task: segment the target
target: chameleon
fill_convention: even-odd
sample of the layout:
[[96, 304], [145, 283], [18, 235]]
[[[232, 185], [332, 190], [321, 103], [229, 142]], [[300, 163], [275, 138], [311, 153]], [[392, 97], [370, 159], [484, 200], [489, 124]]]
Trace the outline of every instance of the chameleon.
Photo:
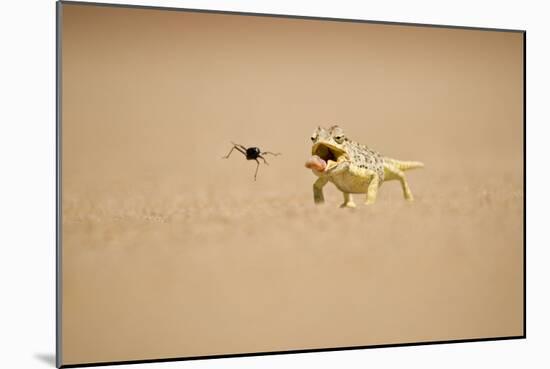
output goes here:
[[373, 204], [376, 200], [379, 187], [386, 181], [395, 180], [400, 181], [405, 200], [413, 201], [413, 196], [405, 177], [404, 171], [424, 167], [423, 162], [413, 161], [401, 161], [383, 156], [378, 152], [362, 144], [353, 141], [347, 138], [342, 128], [336, 125], [326, 129], [318, 126], [311, 136], [312, 143], [311, 156], [305, 163], [306, 168], [310, 169], [318, 178], [313, 185], [314, 203], [319, 204], [324, 202], [323, 187], [330, 181], [343, 193], [344, 201], [339, 207], [355, 208], [356, 206], [350, 194], [366, 194], [365, 205]]

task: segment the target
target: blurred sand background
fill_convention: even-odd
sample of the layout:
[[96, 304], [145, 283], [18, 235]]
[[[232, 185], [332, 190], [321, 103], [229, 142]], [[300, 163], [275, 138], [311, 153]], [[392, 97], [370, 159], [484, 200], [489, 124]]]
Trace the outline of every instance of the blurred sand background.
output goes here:
[[[63, 364], [413, 342], [522, 335], [523, 331], [523, 227], [522, 34], [515, 33], [146, 10], [64, 4], [63, 9], [62, 66], [63, 303], [62, 330]], [[325, 188], [326, 205], [315, 207], [312, 198], [313, 174], [302, 166], [310, 153], [310, 135], [317, 125], [340, 124], [351, 138], [397, 159], [423, 161], [427, 168], [407, 173], [416, 202], [406, 204], [397, 181], [383, 184], [376, 204], [367, 208], [357, 195], [358, 209], [338, 209], [343, 197], [330, 184]], [[230, 150], [229, 140], [284, 153], [260, 168], [257, 182], [252, 181], [255, 164], [236, 154], [227, 161], [220, 158]]]

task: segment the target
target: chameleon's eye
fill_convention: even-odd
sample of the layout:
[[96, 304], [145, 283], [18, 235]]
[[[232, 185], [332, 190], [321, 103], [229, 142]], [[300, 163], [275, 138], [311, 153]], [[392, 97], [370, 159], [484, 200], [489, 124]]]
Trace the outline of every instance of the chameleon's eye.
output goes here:
[[342, 142], [344, 137], [342, 136], [334, 136], [334, 138], [337, 142], [341, 143], [339, 142]]

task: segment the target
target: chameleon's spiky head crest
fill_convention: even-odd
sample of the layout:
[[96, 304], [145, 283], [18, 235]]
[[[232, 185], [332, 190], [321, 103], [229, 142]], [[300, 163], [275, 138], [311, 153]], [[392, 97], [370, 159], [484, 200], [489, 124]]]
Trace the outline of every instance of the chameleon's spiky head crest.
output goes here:
[[334, 125], [330, 127], [329, 131], [330, 135], [337, 144], [342, 144], [346, 139], [345, 134], [343, 129], [337, 125]]

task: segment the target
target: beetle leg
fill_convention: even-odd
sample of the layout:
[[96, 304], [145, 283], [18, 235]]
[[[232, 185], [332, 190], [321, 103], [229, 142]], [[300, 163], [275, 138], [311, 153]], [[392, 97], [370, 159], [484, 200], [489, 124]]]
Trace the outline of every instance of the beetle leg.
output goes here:
[[281, 155], [281, 153], [275, 153], [267, 151], [261, 153], [262, 155], [267, 154], [268, 154], [272, 155], [277, 156]]
[[266, 160], [262, 155], [257, 156], [262, 159], [266, 165], [270, 165], [269, 164]]
[[259, 163], [258, 159], [254, 159], [257, 163], [257, 165], [254, 176], [254, 180], [256, 181], [256, 179], [258, 171], [260, 165], [260, 161]]
[[244, 146], [237, 144], [236, 144], [232, 142], [233, 146], [227, 155], [223, 157], [221, 157], [225, 159], [229, 158], [230, 154], [232, 153], [234, 149], [236, 149], [244, 155], [246, 156], [246, 147], [243, 151], [243, 148]]

